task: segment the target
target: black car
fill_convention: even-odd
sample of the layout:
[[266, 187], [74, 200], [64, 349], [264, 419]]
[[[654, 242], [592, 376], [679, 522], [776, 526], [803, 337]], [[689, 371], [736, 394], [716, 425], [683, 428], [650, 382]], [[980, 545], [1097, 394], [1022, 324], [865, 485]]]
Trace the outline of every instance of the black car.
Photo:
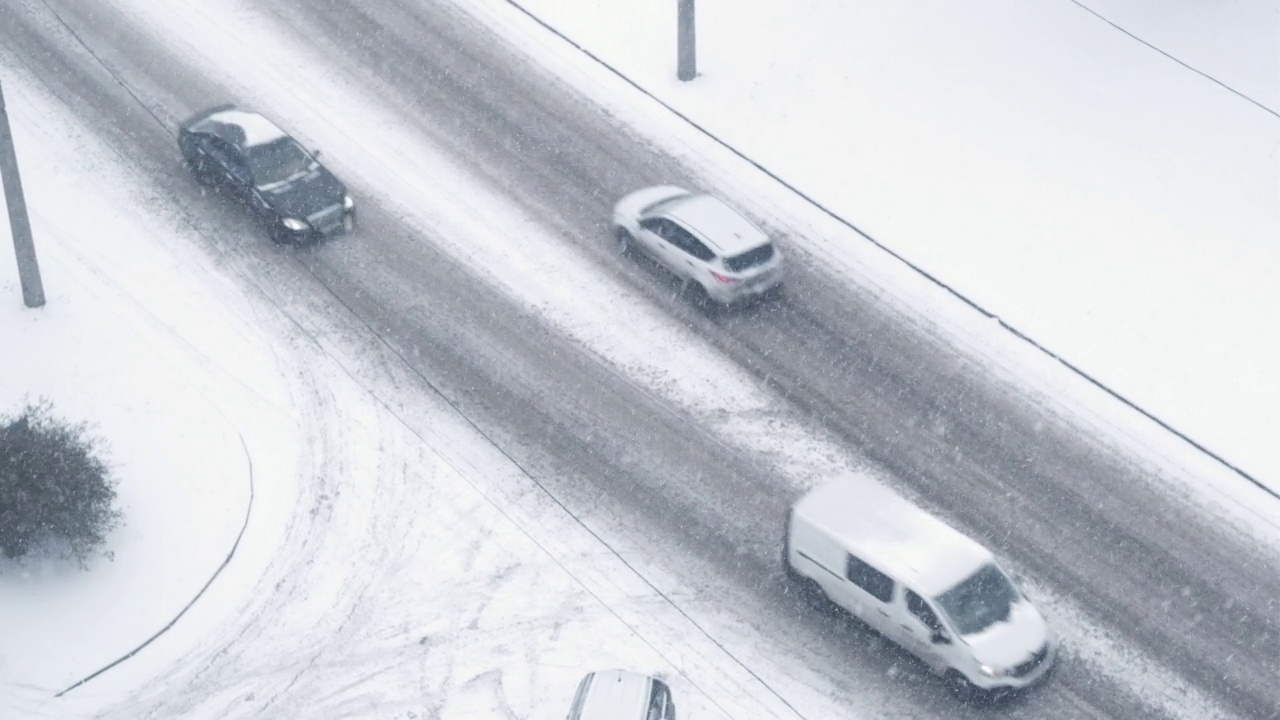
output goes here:
[[343, 184], [294, 139], [262, 115], [227, 105], [206, 110], [187, 120], [179, 128], [178, 143], [182, 156], [198, 182], [225, 190], [253, 212], [259, 221], [268, 228], [273, 241], [281, 243], [299, 241], [349, 231], [354, 227], [354, 201]]

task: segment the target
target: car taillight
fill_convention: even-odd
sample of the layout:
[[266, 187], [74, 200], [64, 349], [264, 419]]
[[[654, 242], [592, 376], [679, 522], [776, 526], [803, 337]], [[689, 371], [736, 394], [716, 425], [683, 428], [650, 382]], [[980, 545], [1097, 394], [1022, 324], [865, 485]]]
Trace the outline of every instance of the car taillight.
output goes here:
[[738, 279], [736, 278], [721, 274], [714, 271], [709, 271], [714, 278], [720, 282], [725, 283], [729, 283], [738, 282]]

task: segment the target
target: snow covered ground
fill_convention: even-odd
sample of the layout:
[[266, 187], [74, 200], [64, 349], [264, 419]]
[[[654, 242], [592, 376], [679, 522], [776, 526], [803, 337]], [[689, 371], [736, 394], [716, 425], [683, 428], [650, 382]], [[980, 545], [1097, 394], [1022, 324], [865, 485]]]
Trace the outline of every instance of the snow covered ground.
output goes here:
[[[43, 311], [22, 310], [7, 236], [0, 236], [0, 292], [10, 300], [0, 315], [0, 401], [13, 406], [24, 394], [49, 396], [64, 414], [97, 420], [116, 446], [128, 523], [112, 541], [118, 559], [80, 574], [54, 564], [0, 565], [0, 606], [22, 611], [0, 616], [0, 716], [11, 697], [22, 714], [55, 717], [107, 708], [124, 717], [155, 709], [195, 716], [258, 716], [286, 712], [301, 697], [315, 713], [342, 714], [434, 710], [440, 717], [559, 717], [583, 671], [612, 664], [662, 672], [672, 679], [685, 717], [788, 717], [784, 706], [550, 502], [443, 404], [390, 410], [366, 384], [369, 356], [324, 338], [334, 319], [288, 316], [200, 250], [204, 241], [182, 217], [147, 199], [140, 180], [120, 175], [109, 153], [31, 82], [5, 79], [51, 302]], [[488, 279], [626, 373], [738, 443], [772, 437], [795, 488], [856, 463], [714, 352], [577, 259], [571, 245], [543, 236], [492, 188], [476, 186], [372, 96], [357, 102], [324, 102], [362, 92], [233, 0], [167, 10], [140, 0], [117, 0], [187, 54], [230, 71], [245, 102], [274, 110], [324, 147], [341, 145], [350, 129], [375, 121], [386, 141], [361, 165], [332, 161], [361, 190], [408, 186], [429, 175], [460, 180], [433, 187], [439, 206], [400, 206], [405, 220], [479, 268], [519, 262], [554, 266], [604, 300], [596, 311], [574, 303], [561, 284]], [[180, 624], [133, 659], [58, 702], [49, 694], [124, 653], [164, 625], [215, 571], [247, 518], [237, 556]], [[1114, 671], [1147, 674], [1156, 696], [1175, 681], [1090, 634], [1089, 618], [1073, 619], [1075, 651]], [[671, 83], [665, 50], [652, 82], [681, 103], [739, 71], [714, 64], [714, 35], [704, 30], [704, 77], [691, 87]], [[224, 651], [238, 671], [213, 693], [185, 692]], [[899, 221], [908, 236], [919, 207], [941, 207], [923, 201], [885, 216], [872, 233], [889, 244]], [[1216, 714], [1194, 697], [1153, 698], [1190, 718]], [[282, 653], [261, 659], [237, 650], [235, 640], [248, 632]], [[670, 355], [655, 358], [633, 338], [636, 326], [663, 338]], [[502, 240], [515, 231], [544, 254], [514, 257]], [[88, 198], [74, 216], [59, 210], [68, 191]], [[335, 647], [329, 638], [354, 623], [359, 642]], [[804, 688], [810, 711], [824, 707], [821, 686]], [[863, 276], [903, 293], [887, 272]], [[796, 251], [823, 253], [820, 234]], [[1217, 510], [1245, 515], [1232, 495]], [[858, 710], [845, 707], [812, 716], [847, 717]], [[75, 653], [40, 646], [53, 636]], [[121, 214], [121, 207], [150, 207], [148, 215]], [[717, 104], [741, 94], [725, 84]], [[14, 338], [30, 344], [30, 353], [12, 352]], [[305, 85], [306, 94], [279, 92], [283, 85]], [[379, 199], [395, 208], [408, 193]], [[262, 53], [246, 68], [246, 47]], [[1064, 600], [1050, 612], [1075, 613]], [[885, 709], [868, 698], [871, 717]]]
[[[434, 712], [440, 717], [554, 717], [563, 712], [581, 675], [594, 668], [619, 666], [666, 675], [686, 711], [699, 718], [785, 716], [782, 708], [712, 644], [699, 640], [661, 598], [548, 502], [522, 496], [515, 468], [444, 406], [414, 409], [439, 434], [424, 439], [407, 428], [342, 368], [357, 357], [327, 358], [298, 327], [202, 254], [199, 234], [125, 172], [98, 141], [28, 78], [10, 76], [5, 87], [48, 298], [45, 309], [23, 309], [7, 225], [0, 237], [0, 404], [15, 413], [25, 397], [47, 397], [64, 418], [93, 420], [111, 443], [125, 525], [108, 539], [115, 562], [97, 561], [88, 573], [55, 560], [0, 561], [0, 717], [65, 717], [101, 713], [132, 717], [156, 707], [188, 717], [261, 716], [300, 707], [277, 698], [305, 693], [308, 708], [320, 713]], [[275, 664], [278, 658], [235, 657], [240, 679], [211, 691], [186, 692], [210, 660], [258, 625], [267, 625], [295, 666]], [[369, 591], [394, 600], [396, 610], [376, 619], [343, 582], [345, 566], [367, 564], [396, 585]], [[341, 622], [369, 621], [369, 648], [326, 647], [325, 611], [331, 604], [343, 609]], [[61, 698], [55, 694], [128, 653], [175, 618], [212, 577], [208, 589], [174, 627], [132, 658]], [[398, 671], [391, 680], [356, 683], [362, 661], [373, 654]], [[393, 563], [380, 548], [390, 541], [402, 550]], [[380, 528], [390, 506], [402, 522]], [[499, 487], [516, 497], [490, 498], [484, 492]], [[67, 196], [76, 197], [75, 213], [64, 210]]]
[[[675, 2], [514, 0], [525, 9], [667, 104], [883, 244], [1194, 440], [1272, 486], [1280, 488], [1280, 417], [1272, 410], [1280, 401], [1280, 324], [1266, 319], [1280, 304], [1280, 38], [1280, 5], [1272, 0], [1224, 4], [1098, 2], [1090, 6], [1136, 34], [1271, 108], [1260, 108], [1134, 40], [1067, 0], [1046, 3], [988, 0], [972, 3], [817, 0], [698, 0], [698, 79], [686, 84], [675, 80]], [[474, 11], [498, 16], [506, 3], [495, 0]]]

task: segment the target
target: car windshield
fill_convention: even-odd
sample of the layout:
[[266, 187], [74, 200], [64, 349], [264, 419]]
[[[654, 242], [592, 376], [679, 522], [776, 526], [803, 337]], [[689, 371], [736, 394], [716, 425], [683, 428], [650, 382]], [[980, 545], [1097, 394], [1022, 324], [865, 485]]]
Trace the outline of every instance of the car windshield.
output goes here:
[[1020, 595], [1002, 571], [993, 564], [988, 564], [971, 576], [937, 598], [938, 603], [951, 620], [956, 630], [962, 635], [970, 635], [981, 632], [997, 622], [1008, 620], [1013, 606], [1019, 601]]
[[247, 155], [247, 162], [255, 184], [260, 187], [270, 186], [287, 180], [310, 169], [314, 161], [308, 153], [292, 139], [285, 138], [266, 144], [249, 148]]
[[774, 256], [774, 248], [772, 244], [765, 244], [739, 255], [725, 259], [724, 264], [730, 271], [740, 272], [754, 266], [760, 265], [769, 261]]

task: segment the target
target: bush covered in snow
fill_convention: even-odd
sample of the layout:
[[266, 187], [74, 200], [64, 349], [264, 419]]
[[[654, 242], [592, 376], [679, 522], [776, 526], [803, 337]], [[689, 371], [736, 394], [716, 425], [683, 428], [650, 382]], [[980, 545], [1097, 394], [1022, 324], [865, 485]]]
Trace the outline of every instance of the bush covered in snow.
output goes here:
[[107, 534], [120, 523], [120, 512], [114, 508], [115, 483], [103, 458], [104, 444], [90, 435], [86, 423], [73, 424], [54, 418], [51, 403], [43, 402], [28, 405], [16, 418], [0, 417], [0, 552], [10, 559], [20, 558], [35, 550], [51, 550], [69, 558], [75, 558], [83, 568], [102, 545]]

